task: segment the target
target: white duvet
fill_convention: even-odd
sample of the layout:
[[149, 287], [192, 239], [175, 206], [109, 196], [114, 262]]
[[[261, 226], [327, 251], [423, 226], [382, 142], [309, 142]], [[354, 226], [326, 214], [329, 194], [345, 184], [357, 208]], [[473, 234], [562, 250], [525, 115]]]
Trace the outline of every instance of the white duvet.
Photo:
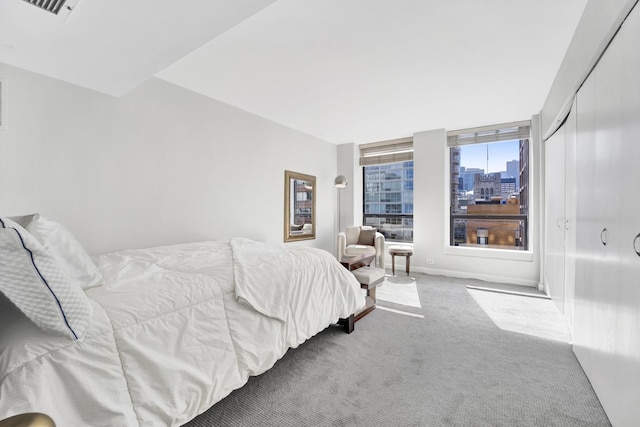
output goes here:
[[[284, 300], [272, 295], [273, 302], [266, 310], [276, 310], [278, 316], [265, 315], [253, 308], [250, 301], [259, 301], [260, 288], [275, 285], [259, 272], [261, 267], [234, 266], [234, 255], [229, 241], [194, 243], [102, 255], [98, 259], [98, 266], [105, 280], [105, 285], [85, 291], [94, 305], [92, 323], [82, 343], [50, 336], [40, 330], [10, 305], [0, 306], [0, 419], [23, 412], [43, 412], [51, 416], [59, 426], [174, 426], [184, 424], [245, 383], [249, 376], [265, 372], [290, 348], [295, 347], [320, 331], [364, 306], [364, 299], [356, 279], [326, 251], [303, 247], [286, 247], [287, 254], [278, 253], [290, 261], [289, 281]], [[247, 293], [238, 303], [234, 270], [247, 270], [244, 286]], [[255, 253], [259, 258], [269, 266], [267, 255]]]

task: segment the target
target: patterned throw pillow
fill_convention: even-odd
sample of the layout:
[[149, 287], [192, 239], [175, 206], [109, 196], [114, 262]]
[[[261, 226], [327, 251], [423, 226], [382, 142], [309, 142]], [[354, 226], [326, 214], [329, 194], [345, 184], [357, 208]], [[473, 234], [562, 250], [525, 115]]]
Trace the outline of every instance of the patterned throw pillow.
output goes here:
[[77, 340], [81, 340], [90, 324], [92, 312], [90, 300], [86, 296], [81, 288], [72, 283], [62, 269], [58, 267], [56, 261], [38, 241], [18, 224], [0, 215], [0, 291], [31, 320], [44, 331]]

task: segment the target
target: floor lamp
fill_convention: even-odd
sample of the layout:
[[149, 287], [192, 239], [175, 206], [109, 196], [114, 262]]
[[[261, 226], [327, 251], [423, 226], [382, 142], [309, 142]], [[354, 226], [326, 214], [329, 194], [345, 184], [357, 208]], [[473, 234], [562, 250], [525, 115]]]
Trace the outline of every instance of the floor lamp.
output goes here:
[[[341, 204], [340, 190], [346, 188], [348, 182], [346, 177], [342, 175], [338, 175], [334, 180], [334, 186], [338, 189], [337, 194], [338, 203], [337, 204], [337, 209], [338, 217], [337, 226], [338, 230], [334, 233], [336, 240], [338, 234], [341, 230], [341, 213], [340, 202]], [[337, 241], [336, 246], [337, 248]]]

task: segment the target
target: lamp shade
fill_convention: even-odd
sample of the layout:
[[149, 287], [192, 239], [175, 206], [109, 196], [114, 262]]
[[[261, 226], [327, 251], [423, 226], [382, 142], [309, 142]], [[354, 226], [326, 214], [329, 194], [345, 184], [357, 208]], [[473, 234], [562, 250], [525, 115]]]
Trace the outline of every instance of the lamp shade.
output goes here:
[[336, 188], [346, 188], [347, 186], [347, 182], [348, 182], [346, 177], [342, 175], [340, 175], [336, 177], [334, 181], [334, 184]]

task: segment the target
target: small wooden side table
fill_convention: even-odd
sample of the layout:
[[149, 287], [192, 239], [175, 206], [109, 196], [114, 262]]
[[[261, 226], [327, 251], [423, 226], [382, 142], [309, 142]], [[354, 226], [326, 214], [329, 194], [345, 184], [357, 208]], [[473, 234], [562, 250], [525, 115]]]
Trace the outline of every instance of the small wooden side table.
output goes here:
[[395, 275], [395, 256], [402, 256], [406, 257], [406, 274], [409, 275], [410, 273], [410, 258], [413, 254], [411, 248], [399, 247], [389, 247], [389, 253], [392, 258], [392, 274]]

